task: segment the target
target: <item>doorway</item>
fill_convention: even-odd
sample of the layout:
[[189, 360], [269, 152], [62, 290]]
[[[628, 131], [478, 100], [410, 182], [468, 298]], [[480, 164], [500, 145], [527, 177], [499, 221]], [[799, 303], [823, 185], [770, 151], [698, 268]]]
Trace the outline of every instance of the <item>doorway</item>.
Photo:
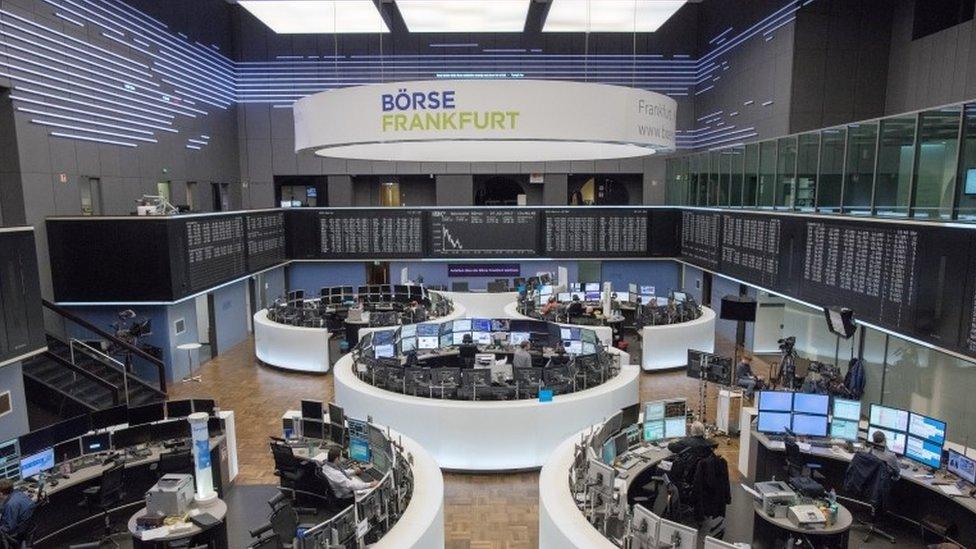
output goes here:
[[199, 359], [201, 364], [217, 356], [214, 314], [214, 304], [212, 292], [200, 295], [195, 298], [195, 304], [198, 339], [202, 346], [199, 353]]
[[390, 272], [389, 263], [375, 261], [372, 263], [366, 265], [366, 271], [367, 285], [377, 285], [390, 284]]
[[229, 201], [229, 185], [226, 183], [211, 183], [212, 193], [212, 207], [214, 212], [228, 211], [230, 210]]
[[157, 191], [157, 195], [164, 199], [167, 203], [172, 204], [171, 195], [171, 181], [160, 181], [156, 183]]
[[196, 210], [196, 200], [195, 200], [197, 189], [197, 183], [193, 181], [187, 181], [186, 184], [186, 204], [188, 211], [192, 212]]
[[101, 198], [100, 179], [92, 177], [82, 177], [80, 183], [81, 207], [81, 214], [85, 216], [96, 216], [102, 214]]

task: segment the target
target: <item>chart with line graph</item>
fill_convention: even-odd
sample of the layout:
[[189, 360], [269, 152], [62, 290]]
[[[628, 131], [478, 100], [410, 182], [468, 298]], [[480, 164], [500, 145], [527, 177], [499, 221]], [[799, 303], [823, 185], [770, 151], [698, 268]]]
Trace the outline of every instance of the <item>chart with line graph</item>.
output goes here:
[[472, 210], [435, 210], [431, 212], [430, 239], [431, 254], [436, 257], [530, 257], [537, 255], [537, 236], [539, 220], [539, 212], [532, 210]]

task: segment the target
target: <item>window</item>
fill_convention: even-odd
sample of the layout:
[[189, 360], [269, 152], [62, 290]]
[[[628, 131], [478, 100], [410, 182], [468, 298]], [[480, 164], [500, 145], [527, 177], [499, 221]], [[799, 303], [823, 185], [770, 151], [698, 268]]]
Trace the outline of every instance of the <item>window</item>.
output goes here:
[[965, 105], [962, 151], [960, 166], [959, 180], [957, 193], [958, 197], [958, 207], [957, 214], [959, 219], [972, 221], [976, 220], [976, 104], [969, 104]]
[[776, 207], [782, 209], [792, 209], [793, 205], [797, 154], [797, 137], [787, 137], [778, 140], [777, 174], [776, 197]]
[[843, 183], [843, 171], [847, 132], [846, 128], [825, 129], [821, 134], [822, 146], [817, 196], [817, 209], [822, 212], [839, 212], [841, 203], [841, 190]]
[[196, 209], [195, 205], [196, 201], [197, 183], [193, 181], [187, 181], [186, 184], [186, 205], [189, 211], [195, 211]]
[[758, 185], [758, 164], [759, 146], [756, 142], [745, 145], [745, 154], [744, 163], [745, 169], [744, 176], [743, 199], [742, 205], [748, 207], [756, 206]]
[[845, 212], [859, 214], [870, 213], [878, 133], [878, 124], [874, 123], [850, 124], [846, 160], [846, 170], [844, 182], [844, 197], [843, 208]]
[[958, 156], [959, 138], [959, 129], [961, 121], [961, 108], [959, 106], [924, 112], [919, 115], [919, 148], [915, 180], [914, 203], [914, 217], [947, 219], [951, 216], [952, 204], [954, 198]]
[[878, 214], [885, 215], [907, 216], [908, 212], [912, 171], [915, 154], [915, 134], [916, 116], [908, 116], [882, 120], [875, 191], [875, 206]]
[[689, 179], [688, 194], [686, 203], [693, 206], [698, 205], [697, 198], [698, 200], [699, 170], [699, 155], [691, 155], [689, 158], [689, 166], [688, 175]]
[[740, 146], [732, 149], [730, 153], [731, 163], [730, 188], [730, 197], [729, 206], [741, 206], [743, 202], [742, 196], [743, 192], [745, 148]]
[[797, 180], [794, 201], [796, 209], [804, 211], [812, 211], [815, 205], [817, 176], [820, 144], [820, 133], [813, 132], [798, 136], [797, 163]]
[[775, 198], [775, 190], [776, 160], [776, 141], [773, 140], [760, 143], [759, 173], [758, 206], [762, 208], [769, 208], [773, 207]]
[[709, 158], [707, 153], [702, 153], [698, 155], [698, 180], [697, 195], [695, 199], [696, 205], [703, 206], [707, 206], [708, 190]]
[[720, 159], [721, 153], [717, 151], [709, 152], [709, 175], [708, 204], [711, 206], [720, 205], [719, 180], [720, 182]]
[[81, 214], [87, 216], [101, 215], [100, 178], [83, 177], [80, 181]]
[[725, 150], [720, 153], [719, 162], [719, 181], [718, 206], [729, 206], [729, 194], [731, 158], [732, 153], [728, 150]]

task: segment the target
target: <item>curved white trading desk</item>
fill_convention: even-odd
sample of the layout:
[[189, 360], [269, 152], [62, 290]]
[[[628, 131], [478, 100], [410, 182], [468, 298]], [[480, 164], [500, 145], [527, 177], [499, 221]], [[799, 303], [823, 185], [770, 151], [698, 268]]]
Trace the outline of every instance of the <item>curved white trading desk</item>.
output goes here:
[[539, 544], [540, 549], [564, 549], [568, 548], [589, 549], [617, 549], [617, 547], [588, 522], [577, 506], [568, 481], [574, 458], [575, 445], [579, 443], [583, 433], [587, 428], [570, 437], [556, 447], [542, 468], [539, 480]]
[[442, 295], [452, 300], [457, 307], [458, 303], [467, 310], [467, 316], [471, 318], [506, 318], [504, 304], [517, 300], [518, 292], [457, 292], [437, 291]]
[[702, 313], [699, 318], [685, 322], [666, 325], [644, 326], [641, 331], [641, 345], [642, 349], [641, 366], [642, 370], [655, 370], [680, 367], [687, 365], [687, 350], [692, 349], [710, 353], [714, 352], [716, 314], [712, 309], [702, 306]]
[[[562, 323], [555, 323], [562, 327], [586, 328], [594, 331], [601, 342], [608, 347], [612, 347], [612, 327], [604, 325], [582, 325]], [[528, 316], [518, 312], [518, 304], [516, 300], [508, 303], [504, 308], [504, 316], [509, 318], [533, 320], [540, 320], [540, 319]]]
[[413, 459], [411, 467], [414, 477], [414, 484], [410, 502], [402, 515], [393, 527], [376, 543], [370, 546], [375, 549], [399, 549], [403, 548], [426, 549], [442, 549], [445, 543], [444, 516], [444, 487], [442, 474], [437, 463], [428, 452], [414, 440], [395, 431], [390, 431], [391, 438], [401, 443], [405, 454], [409, 454]]
[[254, 330], [255, 354], [263, 363], [283, 369], [320, 373], [327, 372], [330, 366], [329, 353], [329, 344], [330, 334], [329, 329], [293, 326], [269, 320], [267, 309], [262, 309], [254, 315]]
[[494, 471], [535, 469], [541, 467], [552, 451], [571, 434], [639, 401], [639, 368], [628, 364], [629, 356], [611, 348], [610, 353], [619, 354], [623, 365], [619, 374], [601, 385], [574, 393], [554, 397], [551, 402], [542, 403], [535, 399], [511, 401], [472, 401], [435, 399], [399, 394], [375, 387], [361, 380], [353, 373], [353, 355], [344, 355], [335, 365], [335, 401], [352, 417], [371, 417], [378, 423], [384, 424], [413, 438], [429, 452], [443, 469], [466, 471]]

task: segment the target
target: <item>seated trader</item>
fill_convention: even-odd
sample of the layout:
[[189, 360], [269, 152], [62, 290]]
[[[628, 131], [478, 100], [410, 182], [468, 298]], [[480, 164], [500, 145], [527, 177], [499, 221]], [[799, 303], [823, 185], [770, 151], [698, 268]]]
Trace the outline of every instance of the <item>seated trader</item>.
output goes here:
[[338, 463], [341, 455], [341, 449], [334, 447], [328, 451], [326, 463], [322, 465], [322, 470], [339, 504], [345, 507], [354, 503], [356, 491], [368, 489], [378, 485], [377, 481], [365, 482], [353, 476], [355, 474], [361, 474], [362, 470], [343, 470]]
[[743, 355], [739, 363], [736, 367], [735, 374], [735, 380], [736, 386], [741, 387], [746, 389], [745, 396], [751, 399], [757, 388], [762, 389], [764, 385], [762, 378], [754, 374], [752, 368], [752, 357], [749, 355]]
[[897, 455], [893, 452], [887, 449], [886, 442], [886, 436], [884, 432], [880, 431], [875, 431], [872, 436], [872, 439], [867, 446], [867, 451], [873, 454], [885, 462], [888, 467], [895, 473], [894, 478], [896, 479], [900, 477], [900, 472], [901, 466]]
[[[3, 499], [2, 511], [0, 509], [0, 531], [3, 535], [0, 546], [12, 546], [19, 547], [28, 527], [35, 508], [35, 503], [28, 495], [21, 491], [13, 489], [13, 482], [8, 479], [0, 479], [0, 495]], [[13, 546], [9, 542], [14, 542]]]
[[532, 357], [529, 351], [530, 345], [530, 341], [523, 341], [515, 351], [513, 357], [512, 363], [514, 368], [527, 368], [532, 367]]
[[577, 294], [572, 296], [572, 302], [568, 305], [567, 312], [568, 317], [578, 317], [583, 315], [585, 309]]
[[478, 352], [478, 348], [473, 341], [471, 334], [465, 334], [462, 339], [462, 343], [459, 347], [459, 357], [465, 367], [473, 367], [476, 355]]
[[669, 443], [668, 448], [671, 452], [677, 454], [687, 449], [691, 449], [695, 450], [714, 447], [714, 442], [705, 437], [705, 427], [703, 423], [699, 421], [695, 421], [690, 425], [689, 432], [689, 436]]
[[558, 306], [558, 302], [555, 296], [550, 296], [546, 303], [540, 310], [541, 315], [548, 316], [556, 312]]
[[426, 320], [427, 316], [425, 308], [421, 305], [416, 300], [412, 300], [409, 305], [406, 311], [412, 321], [417, 322]]

